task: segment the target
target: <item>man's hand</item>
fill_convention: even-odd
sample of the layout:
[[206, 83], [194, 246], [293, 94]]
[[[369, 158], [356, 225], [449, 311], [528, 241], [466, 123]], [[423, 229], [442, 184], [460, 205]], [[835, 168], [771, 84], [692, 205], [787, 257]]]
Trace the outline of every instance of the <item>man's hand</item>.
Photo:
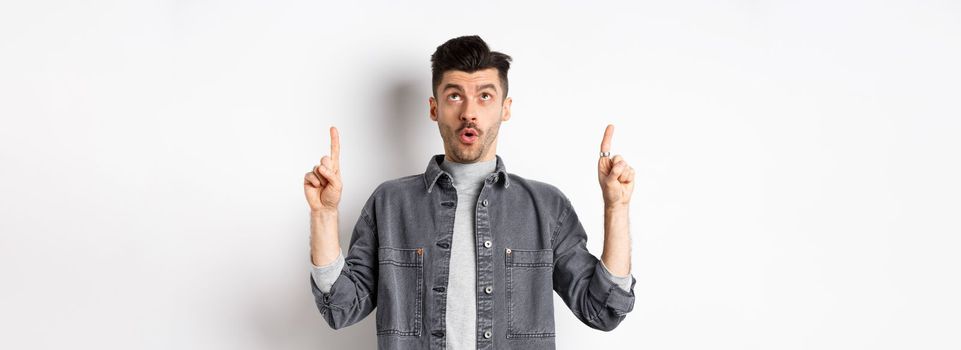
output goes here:
[[[598, 177], [602, 190], [605, 207], [605, 234], [604, 247], [601, 259], [610, 272], [617, 276], [628, 276], [631, 272], [629, 221], [629, 206], [630, 197], [634, 187], [634, 171], [620, 155], [616, 155], [612, 158], [606, 157], [600, 157], [598, 165]], [[609, 152], [614, 129], [613, 125], [607, 125], [601, 145], [601, 152]]]
[[339, 136], [336, 128], [332, 126], [330, 130], [331, 146], [331, 156], [323, 156], [319, 164], [314, 166], [313, 170], [305, 174], [304, 185], [305, 195], [310, 208], [310, 230], [311, 262], [316, 266], [324, 266], [333, 262], [341, 252], [339, 241], [338, 208], [341, 196], [342, 184], [339, 169]]
[[[605, 206], [607, 208], [619, 208], [628, 206], [634, 186], [634, 169], [628, 165], [621, 155], [616, 155], [612, 158], [606, 157], [600, 157], [598, 165], [598, 177], [602, 190]], [[600, 148], [601, 152], [609, 152], [611, 147], [611, 141], [614, 129], [614, 125], [610, 124], [606, 128]]]
[[312, 214], [327, 211], [337, 211], [341, 197], [342, 186], [341, 177], [339, 170], [339, 136], [336, 128], [332, 126], [330, 129], [330, 155], [321, 157], [319, 164], [314, 166], [313, 170], [305, 174], [304, 185], [305, 196], [310, 208]]

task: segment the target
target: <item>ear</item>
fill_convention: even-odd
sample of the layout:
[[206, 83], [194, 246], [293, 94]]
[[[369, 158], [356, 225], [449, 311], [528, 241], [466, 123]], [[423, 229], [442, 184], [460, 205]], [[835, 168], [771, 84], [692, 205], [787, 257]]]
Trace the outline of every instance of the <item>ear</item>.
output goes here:
[[511, 97], [507, 97], [504, 102], [504, 104], [502, 110], [502, 121], [507, 121], [510, 119], [511, 115], [511, 109], [512, 99]]
[[437, 103], [434, 97], [432, 96], [430, 97], [429, 98], [429, 115], [432, 121], [437, 121]]

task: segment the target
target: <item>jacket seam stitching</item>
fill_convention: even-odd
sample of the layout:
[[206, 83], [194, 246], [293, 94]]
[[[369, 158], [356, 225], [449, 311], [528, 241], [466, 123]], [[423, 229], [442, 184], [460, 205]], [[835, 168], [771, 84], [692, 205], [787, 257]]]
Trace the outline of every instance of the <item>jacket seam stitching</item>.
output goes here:
[[365, 208], [362, 208], [362, 216], [365, 222], [369, 227], [373, 228], [374, 226], [374, 224], [370, 221], [369, 216], [369, 214]]
[[554, 230], [552, 234], [551, 242], [552, 246], [553, 246], [557, 236], [563, 226], [563, 223], [571, 213], [570, 206], [565, 206], [564, 211], [561, 215], [557, 221], [557, 225]]

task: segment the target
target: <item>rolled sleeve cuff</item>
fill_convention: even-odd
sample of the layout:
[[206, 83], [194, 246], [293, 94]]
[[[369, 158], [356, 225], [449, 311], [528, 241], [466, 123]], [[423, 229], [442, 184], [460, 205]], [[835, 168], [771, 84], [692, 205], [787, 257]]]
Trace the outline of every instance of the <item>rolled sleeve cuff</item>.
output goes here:
[[601, 259], [600, 264], [602, 266], [604, 271], [607, 276], [624, 291], [629, 291], [632, 287], [632, 275], [622, 276], [618, 276], [611, 273]]
[[595, 283], [591, 283], [590, 287], [590, 292], [601, 301], [604, 301], [605, 306], [614, 310], [617, 315], [624, 315], [632, 311], [635, 299], [635, 295], [633, 290], [637, 280], [632, 276], [622, 277], [629, 280], [629, 284], [628, 288], [621, 287], [619, 283], [614, 280], [620, 277], [611, 275], [601, 261], [598, 261], [595, 268], [595, 274], [604, 275], [604, 278], [600, 278], [594, 279]]
[[311, 264], [311, 274], [318, 289], [324, 293], [329, 293], [332, 285], [334, 284], [341, 272], [345, 263], [345, 259], [342, 252], [340, 252], [333, 262], [324, 266], [318, 266]]

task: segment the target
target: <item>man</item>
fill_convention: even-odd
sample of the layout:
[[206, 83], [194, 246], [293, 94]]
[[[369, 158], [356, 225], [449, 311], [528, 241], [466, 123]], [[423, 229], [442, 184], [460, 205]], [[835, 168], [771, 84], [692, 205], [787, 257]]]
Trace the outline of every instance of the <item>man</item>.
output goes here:
[[554, 349], [555, 337], [552, 291], [556, 291], [578, 319], [590, 327], [607, 331], [614, 329], [633, 308], [635, 279], [631, 276], [628, 207], [634, 184], [634, 171], [620, 155], [609, 158], [613, 126], [605, 128], [597, 174], [605, 204], [605, 247], [600, 261], [586, 249], [586, 234], [568, 198], [554, 186], [508, 173], [496, 149], [499, 126], [510, 118], [511, 98], [507, 96], [510, 55], [490, 51], [486, 43], [475, 35], [449, 39], [432, 54], [433, 96], [429, 98], [430, 118], [437, 123], [446, 153], [432, 156], [424, 173], [394, 179], [380, 184], [365, 203], [353, 231], [346, 259], [342, 254], [338, 236], [338, 209], [342, 186], [339, 170], [339, 135], [335, 127], [330, 127], [331, 153], [305, 175], [304, 190], [311, 211], [311, 286], [317, 307], [330, 326], [336, 329], [355, 324], [376, 308], [376, 329], [379, 349]]

